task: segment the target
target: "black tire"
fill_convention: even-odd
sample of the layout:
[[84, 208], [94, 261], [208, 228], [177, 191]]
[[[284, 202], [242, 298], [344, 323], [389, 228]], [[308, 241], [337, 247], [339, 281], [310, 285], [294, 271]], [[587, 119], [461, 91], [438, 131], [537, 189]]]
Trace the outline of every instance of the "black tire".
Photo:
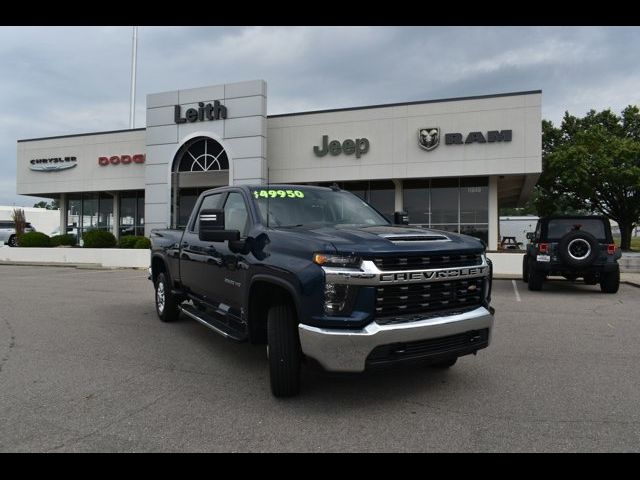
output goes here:
[[16, 247], [18, 246], [17, 237], [16, 235], [11, 235], [7, 243], [11, 247]]
[[583, 268], [592, 265], [599, 255], [600, 251], [600, 247], [597, 238], [588, 232], [579, 230], [572, 230], [562, 237], [558, 243], [558, 254], [563, 264], [575, 268]]
[[300, 389], [300, 379], [301, 351], [295, 316], [290, 304], [286, 303], [272, 306], [268, 311], [267, 326], [268, 351], [270, 374], [270, 383], [272, 392], [275, 397], [289, 397], [297, 395]]
[[598, 279], [596, 275], [594, 274], [585, 274], [583, 278], [585, 284], [588, 285], [595, 285], [598, 283]]
[[454, 357], [432, 364], [433, 368], [434, 367], [443, 369], [452, 367], [457, 361], [457, 357]]
[[600, 285], [602, 293], [617, 293], [619, 289], [620, 281], [620, 273], [619, 266], [617, 266], [616, 270], [612, 272], [602, 272], [601, 275]]
[[542, 286], [545, 278], [545, 273], [540, 271], [534, 270], [530, 264], [529, 266], [528, 283], [528, 289], [532, 291], [538, 291], [542, 290]]
[[528, 282], [528, 277], [529, 273], [528, 267], [529, 267], [528, 263], [528, 259], [526, 255], [523, 257], [522, 268], [522, 281], [526, 283]]
[[155, 302], [157, 315], [162, 322], [172, 322], [177, 320], [180, 314], [179, 303], [175, 297], [171, 292], [171, 287], [164, 272], [160, 273], [156, 279], [155, 288]]

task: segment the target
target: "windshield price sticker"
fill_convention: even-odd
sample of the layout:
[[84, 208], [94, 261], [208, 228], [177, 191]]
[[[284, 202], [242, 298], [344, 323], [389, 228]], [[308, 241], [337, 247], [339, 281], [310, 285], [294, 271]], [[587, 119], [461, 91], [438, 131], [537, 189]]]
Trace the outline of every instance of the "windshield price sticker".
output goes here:
[[283, 198], [304, 198], [304, 193], [299, 190], [273, 190], [257, 190], [253, 192], [255, 199], [264, 198], [274, 198], [278, 197]]

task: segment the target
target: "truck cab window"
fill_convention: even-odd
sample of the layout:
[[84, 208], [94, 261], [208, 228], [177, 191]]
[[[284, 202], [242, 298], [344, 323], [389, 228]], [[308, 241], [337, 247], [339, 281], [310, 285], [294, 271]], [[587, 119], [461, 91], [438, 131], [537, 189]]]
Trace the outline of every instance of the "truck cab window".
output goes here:
[[241, 194], [235, 192], [231, 192], [228, 197], [224, 207], [225, 221], [225, 228], [228, 230], [236, 230], [240, 231], [240, 237], [246, 237], [249, 228], [248, 213], [246, 206]]

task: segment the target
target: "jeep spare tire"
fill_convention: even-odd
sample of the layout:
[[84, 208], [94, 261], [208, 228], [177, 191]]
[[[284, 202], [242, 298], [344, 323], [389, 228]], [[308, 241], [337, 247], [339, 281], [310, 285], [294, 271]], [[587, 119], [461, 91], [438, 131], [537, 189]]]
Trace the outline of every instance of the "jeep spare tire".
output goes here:
[[558, 254], [561, 260], [565, 265], [573, 267], [587, 267], [594, 263], [600, 252], [598, 240], [591, 234], [587, 232], [578, 230], [574, 230], [566, 234], [559, 240], [558, 247]]

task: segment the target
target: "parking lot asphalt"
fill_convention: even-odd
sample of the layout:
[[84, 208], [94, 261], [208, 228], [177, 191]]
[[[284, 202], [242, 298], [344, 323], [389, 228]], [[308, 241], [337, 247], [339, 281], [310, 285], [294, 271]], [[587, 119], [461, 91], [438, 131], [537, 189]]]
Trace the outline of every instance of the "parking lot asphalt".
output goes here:
[[162, 324], [155, 315], [152, 286], [142, 270], [84, 270], [56, 267], [0, 266], [0, 451], [202, 451], [459, 452], [540, 452], [640, 451], [640, 289], [624, 284], [616, 295], [602, 294], [597, 287], [563, 281], [547, 282], [542, 292], [530, 292], [520, 280], [495, 280], [493, 304], [497, 310], [491, 346], [475, 355], [463, 357], [448, 372], [421, 366], [347, 376], [332, 375], [308, 369], [303, 372], [302, 395], [281, 401], [271, 396], [264, 347], [232, 343], [186, 317], [175, 323]]

